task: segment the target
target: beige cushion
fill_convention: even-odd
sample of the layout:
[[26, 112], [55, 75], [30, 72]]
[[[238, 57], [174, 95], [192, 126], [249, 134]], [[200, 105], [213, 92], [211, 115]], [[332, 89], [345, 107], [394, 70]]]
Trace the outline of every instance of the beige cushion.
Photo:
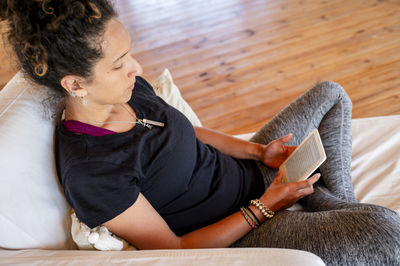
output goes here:
[[0, 251], [0, 264], [9, 265], [19, 264], [28, 265], [115, 265], [165, 266], [173, 265], [178, 266], [201, 266], [205, 265], [210, 266], [237, 265], [235, 266], [260, 266], [264, 265], [273, 266], [321, 266], [325, 265], [319, 257], [311, 253], [299, 250], [267, 248], [227, 248], [223, 249], [169, 250], [123, 251], [112, 251], [108, 252], [96, 251], [55, 251], [33, 250], [11, 251]]
[[394, 115], [392, 116], [387, 116], [353, 119], [352, 123], [353, 139], [352, 164], [352, 179], [357, 200], [364, 203], [370, 203], [384, 206], [393, 210], [400, 214], [400, 119], [400, 115]]

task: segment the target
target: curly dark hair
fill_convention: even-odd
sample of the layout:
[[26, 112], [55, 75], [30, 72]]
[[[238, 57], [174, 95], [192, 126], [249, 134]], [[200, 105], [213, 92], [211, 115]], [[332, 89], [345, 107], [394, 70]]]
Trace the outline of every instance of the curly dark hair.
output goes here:
[[87, 78], [90, 80], [95, 63], [103, 57], [101, 47], [102, 37], [105, 31], [106, 24], [111, 18], [115, 17], [116, 13], [111, 3], [107, 0], [2, 0], [0, 4], [0, 21], [7, 20], [9, 25], [9, 31], [6, 33], [9, 41], [15, 52], [22, 68], [34, 82], [54, 89], [65, 94], [60, 82], [64, 76], [71, 74]]

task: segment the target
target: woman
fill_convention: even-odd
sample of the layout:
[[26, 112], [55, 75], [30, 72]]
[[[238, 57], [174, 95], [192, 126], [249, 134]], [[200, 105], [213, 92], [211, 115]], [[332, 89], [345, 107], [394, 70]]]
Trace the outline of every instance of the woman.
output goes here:
[[[8, 0], [1, 5], [1, 19], [8, 19], [10, 26], [9, 39], [25, 72], [36, 82], [46, 86], [63, 96], [63, 113], [56, 130], [56, 154], [58, 174], [67, 200], [75, 210], [79, 219], [91, 227], [102, 225], [140, 249], [226, 247], [276, 247], [308, 250], [318, 255], [328, 264], [396, 264], [400, 262], [400, 220], [397, 214], [382, 207], [356, 203], [350, 177], [351, 143], [351, 102], [342, 88], [337, 83], [325, 82], [317, 85], [283, 110], [258, 132], [249, 143], [206, 128], [193, 128], [184, 116], [155, 95], [150, 85], [141, 77], [142, 69], [138, 63], [129, 53], [131, 40], [108, 0], [73, 0], [63, 1], [41, 0]], [[282, 184], [282, 174], [276, 170], [295, 148], [286, 144], [298, 145], [313, 128], [318, 128], [327, 153], [327, 161], [320, 168], [320, 172], [304, 181]], [[284, 210], [300, 200], [307, 212], [293, 212]]]

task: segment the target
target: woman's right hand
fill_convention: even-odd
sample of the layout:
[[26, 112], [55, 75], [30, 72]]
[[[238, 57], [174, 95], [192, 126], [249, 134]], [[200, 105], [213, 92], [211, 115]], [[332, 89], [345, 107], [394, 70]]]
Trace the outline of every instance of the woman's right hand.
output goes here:
[[271, 210], [275, 212], [284, 209], [291, 207], [294, 204], [300, 199], [312, 193], [313, 193], [313, 184], [318, 181], [320, 177], [319, 173], [315, 174], [311, 177], [303, 181], [287, 183], [282, 183], [283, 174], [279, 171], [276, 177], [269, 187], [266, 190], [259, 200]]

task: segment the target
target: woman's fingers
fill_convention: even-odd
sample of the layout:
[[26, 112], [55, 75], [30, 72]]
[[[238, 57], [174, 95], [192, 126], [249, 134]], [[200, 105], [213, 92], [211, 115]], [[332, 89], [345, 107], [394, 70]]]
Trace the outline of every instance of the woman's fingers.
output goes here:
[[275, 178], [274, 183], [279, 184], [281, 184], [283, 176], [282, 172], [280, 171], [278, 171], [277, 176]]
[[312, 193], [313, 191], [313, 184], [320, 178], [320, 174], [316, 174], [306, 180], [298, 182], [288, 183], [281, 183], [283, 176], [282, 172], [279, 170], [274, 180], [264, 193], [260, 199], [263, 203], [267, 205], [270, 209], [274, 211], [278, 211], [282, 209], [287, 208], [291, 206], [300, 199]]
[[285, 146], [287, 147], [288, 155], [289, 155], [299, 146]]
[[320, 173], [317, 173], [315, 174], [309, 178], [305, 180], [297, 182], [298, 186], [299, 186], [298, 188], [300, 189], [305, 188], [311, 186], [315, 183], [317, 182], [321, 175]]
[[319, 173], [315, 174], [306, 180], [295, 183], [296, 184], [298, 185], [297, 189], [300, 194], [301, 195], [303, 196], [311, 194], [313, 191], [313, 184], [317, 182], [322, 174]]
[[321, 175], [320, 173], [317, 173], [315, 174], [306, 180], [303, 181], [307, 181], [312, 185], [318, 181]]
[[293, 136], [290, 132], [289, 134], [283, 137], [276, 140], [279, 145], [279, 147], [282, 151], [284, 153], [288, 156], [298, 147], [296, 146], [289, 146], [284, 144], [288, 143], [292, 138]]
[[292, 138], [293, 137], [292, 133], [290, 133], [285, 136], [278, 139], [280, 142], [285, 143], [289, 142]]

